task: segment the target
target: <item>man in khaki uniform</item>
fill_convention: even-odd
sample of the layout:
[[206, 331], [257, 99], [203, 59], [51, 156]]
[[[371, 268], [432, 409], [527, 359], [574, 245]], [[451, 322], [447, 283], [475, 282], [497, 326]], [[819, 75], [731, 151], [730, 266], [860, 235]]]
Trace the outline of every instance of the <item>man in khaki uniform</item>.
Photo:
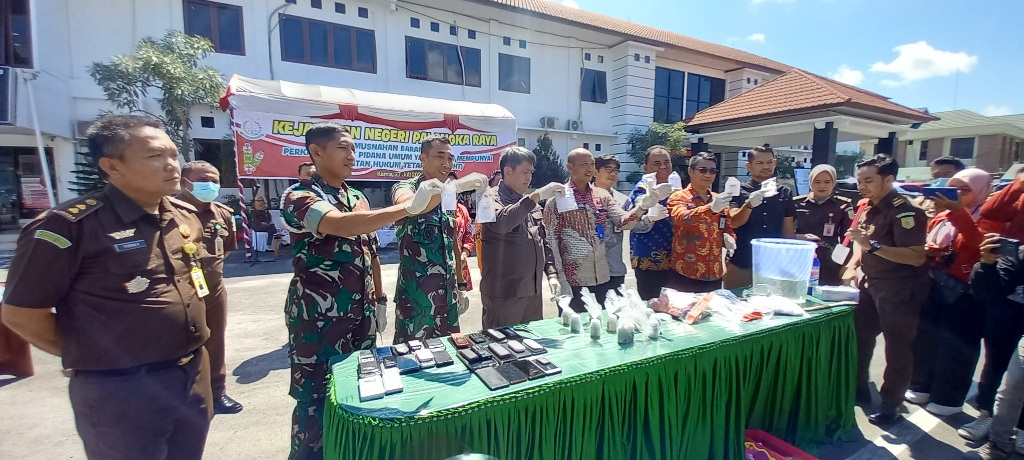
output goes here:
[[209, 294], [199, 260], [207, 256], [202, 241], [202, 227], [191, 205], [170, 197], [179, 191], [180, 170], [177, 149], [157, 120], [149, 117], [121, 115], [100, 118], [89, 131], [89, 149], [109, 185], [103, 190], [66, 202], [42, 214], [22, 230], [9, 274], [2, 311], [4, 323], [35, 346], [62, 358], [65, 374], [70, 377], [69, 394], [76, 424], [89, 459], [201, 459], [212, 413], [208, 359], [202, 345], [209, 336], [203, 297]]
[[235, 221], [231, 208], [215, 200], [220, 192], [220, 173], [212, 164], [202, 160], [190, 162], [182, 167], [180, 199], [195, 207], [203, 229], [203, 239], [209, 256], [203, 260], [203, 266], [211, 293], [205, 299], [210, 337], [205, 346], [210, 358], [211, 380], [214, 402], [214, 413], [219, 414], [231, 414], [240, 412], [244, 407], [226, 394], [225, 334], [226, 330], [228, 301], [227, 292], [223, 282], [223, 266], [229, 252], [237, 248]]

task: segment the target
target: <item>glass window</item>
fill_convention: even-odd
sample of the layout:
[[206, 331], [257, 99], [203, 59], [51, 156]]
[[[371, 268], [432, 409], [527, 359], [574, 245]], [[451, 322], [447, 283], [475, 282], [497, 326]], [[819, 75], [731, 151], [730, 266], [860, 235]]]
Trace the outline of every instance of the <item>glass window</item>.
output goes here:
[[968, 138], [955, 138], [951, 139], [950, 150], [950, 156], [960, 159], [974, 159], [975, 138], [973, 136]]
[[184, 4], [185, 10], [185, 32], [190, 35], [204, 37], [210, 40], [215, 52], [222, 53], [244, 55], [244, 39], [242, 12], [241, 6], [217, 3], [204, 0], [186, 0]]
[[580, 94], [581, 100], [586, 102], [603, 103], [607, 103], [607, 95], [606, 72], [592, 69], [581, 69], [582, 76]]
[[412, 17], [414, 18], [410, 18], [410, 26], [413, 28], [420, 28], [420, 21], [418, 18]]
[[311, 0], [311, 7], [317, 9], [322, 9], [322, 0]]
[[655, 78], [654, 122], [669, 124], [683, 120], [684, 91], [686, 76], [685, 72], [662, 67], [656, 67]]
[[922, 140], [919, 145], [919, 161], [926, 161], [928, 157], [928, 140]]
[[468, 30], [467, 35], [468, 38], [471, 39], [476, 39], [476, 31], [474, 30]]
[[439, 32], [440, 28], [440, 24], [436, 22], [431, 22], [430, 25], [430, 30], [433, 32]]
[[357, 12], [359, 17], [362, 18], [368, 18], [368, 9], [364, 7], [359, 7]]
[[339, 2], [335, 2], [335, 12], [341, 14], [345, 14], [346, 10], [345, 11], [345, 6], [344, 4]]
[[707, 108], [724, 100], [725, 96], [725, 80], [691, 73], [687, 77], [686, 100], [684, 118], [689, 118], [698, 112]]
[[481, 86], [481, 54], [479, 49], [464, 47], [460, 49], [457, 45], [443, 43], [412, 37], [406, 37], [406, 54], [407, 74], [408, 78], [479, 87]]
[[376, 49], [374, 31], [339, 25], [281, 14], [280, 20], [282, 60], [292, 62], [372, 73], [376, 73]]
[[525, 57], [503, 54], [499, 54], [498, 72], [499, 74], [499, 90], [529, 94], [531, 90], [530, 87], [530, 59]]

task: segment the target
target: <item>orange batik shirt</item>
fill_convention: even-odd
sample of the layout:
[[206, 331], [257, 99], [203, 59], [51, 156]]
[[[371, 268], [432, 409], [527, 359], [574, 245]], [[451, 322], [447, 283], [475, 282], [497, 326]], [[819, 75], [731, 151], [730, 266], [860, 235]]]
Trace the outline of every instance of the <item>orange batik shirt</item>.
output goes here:
[[671, 263], [671, 268], [681, 275], [694, 280], [712, 281], [721, 279], [725, 271], [722, 257], [723, 247], [723, 235], [727, 233], [735, 237], [734, 231], [731, 225], [728, 207], [719, 213], [712, 213], [710, 206], [711, 200], [718, 194], [711, 193], [711, 198], [697, 197], [691, 185], [672, 194], [666, 202], [672, 224], [673, 233]]

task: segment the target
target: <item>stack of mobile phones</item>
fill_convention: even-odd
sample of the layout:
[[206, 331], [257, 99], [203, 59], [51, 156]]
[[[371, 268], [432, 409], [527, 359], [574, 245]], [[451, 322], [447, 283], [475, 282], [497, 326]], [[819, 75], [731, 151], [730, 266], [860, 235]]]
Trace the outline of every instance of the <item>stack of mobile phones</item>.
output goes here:
[[383, 377], [378, 362], [373, 352], [366, 350], [362, 350], [358, 352], [358, 385], [360, 401], [368, 401], [382, 398], [386, 393], [385, 391]]
[[528, 381], [560, 373], [561, 369], [545, 357], [538, 357], [534, 359], [520, 359], [502, 363], [496, 362], [488, 366], [475, 367], [474, 372], [490, 390], [497, 390]]

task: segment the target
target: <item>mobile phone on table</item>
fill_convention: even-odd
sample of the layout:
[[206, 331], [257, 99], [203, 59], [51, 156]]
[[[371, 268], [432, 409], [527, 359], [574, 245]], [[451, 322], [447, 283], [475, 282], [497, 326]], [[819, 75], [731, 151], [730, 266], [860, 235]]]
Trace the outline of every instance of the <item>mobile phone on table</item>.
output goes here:
[[431, 350], [434, 360], [436, 367], [445, 367], [454, 363], [454, 361], [450, 354], [445, 350]]
[[392, 368], [396, 366], [396, 360], [395, 356], [391, 347], [377, 347], [374, 352], [376, 356], [378, 361], [386, 368]]
[[563, 371], [555, 364], [545, 357], [539, 357], [533, 361], [543, 370], [545, 374], [550, 375], [557, 374]]
[[439, 339], [434, 338], [426, 340], [426, 347], [431, 350], [444, 350], [445, 348], [443, 342]]
[[954, 187], [938, 187], [931, 186], [922, 188], [923, 195], [928, 198], [933, 198], [939, 195], [941, 195], [950, 200], [955, 201], [959, 200], [958, 188]]
[[495, 367], [484, 367], [474, 371], [484, 384], [492, 391], [503, 388], [508, 387], [510, 383], [507, 379], [500, 374]]
[[525, 373], [530, 380], [532, 380], [546, 376], [543, 370], [533, 361], [523, 359], [525, 360], [518, 360], [511, 363], [524, 373]]
[[381, 398], [386, 394], [385, 388], [382, 376], [378, 375], [370, 377], [360, 378], [358, 382], [358, 388], [360, 400], [364, 402]]
[[992, 252], [997, 255], [1013, 258], [1019, 257], [1020, 241], [1015, 239], [1003, 237], [999, 239], [999, 245]]
[[453, 333], [450, 338], [450, 340], [454, 346], [458, 349], [465, 349], [470, 347], [471, 345], [470, 341], [463, 334], [459, 333]]

